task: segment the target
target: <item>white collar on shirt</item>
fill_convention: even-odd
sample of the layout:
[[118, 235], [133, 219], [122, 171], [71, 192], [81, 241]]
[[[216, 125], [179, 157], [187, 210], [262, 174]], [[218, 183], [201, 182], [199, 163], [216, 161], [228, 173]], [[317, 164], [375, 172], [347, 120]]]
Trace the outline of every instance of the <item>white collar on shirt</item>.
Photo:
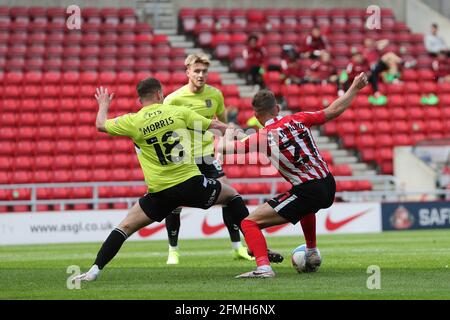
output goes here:
[[271, 124], [273, 124], [273, 123], [282, 119], [282, 116], [278, 115], [280, 116], [278, 116], [267, 121], [266, 122], [264, 126], [265, 127]]

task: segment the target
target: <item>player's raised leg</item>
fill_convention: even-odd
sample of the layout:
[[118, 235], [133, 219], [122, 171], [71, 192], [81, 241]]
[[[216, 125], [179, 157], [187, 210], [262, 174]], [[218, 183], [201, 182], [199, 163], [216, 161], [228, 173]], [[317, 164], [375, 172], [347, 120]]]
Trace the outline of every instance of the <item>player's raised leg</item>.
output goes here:
[[76, 277], [74, 281], [92, 281], [96, 280], [102, 270], [114, 257], [120, 249], [126, 239], [135, 232], [143, 227], [148, 225], [153, 222], [144, 212], [141, 208], [138, 201], [129, 211], [128, 215], [122, 221], [110, 234], [101, 247], [97, 255], [95, 262], [88, 272], [82, 274]]
[[262, 233], [261, 229], [270, 226], [283, 224], [289, 222], [289, 221], [280, 216], [269, 204], [265, 203], [259, 207], [248, 217], [243, 220], [241, 224], [241, 227], [245, 237], [246, 242], [256, 259], [257, 269], [237, 276], [237, 278], [261, 278], [274, 277], [275, 274], [271, 267], [268, 253], [267, 244], [264, 236]]
[[167, 261], [166, 263], [170, 265], [173, 264], [179, 264], [179, 260], [178, 241], [180, 226], [180, 218], [181, 208], [176, 208], [172, 213], [167, 216], [165, 220], [166, 228], [168, 236], [169, 244], [169, 249]]
[[317, 248], [316, 231], [316, 218], [315, 213], [310, 213], [300, 219], [301, 226], [303, 231], [306, 244], [306, 263], [305, 267], [307, 272], [313, 272], [317, 271], [321, 264], [322, 260], [319, 249]]
[[[233, 214], [233, 218], [235, 223], [239, 223], [240, 229], [244, 233], [242, 226], [242, 222], [245, 218], [249, 216], [248, 210], [241, 196], [237, 192], [236, 190], [227, 184], [222, 183], [222, 188], [228, 192], [221, 193], [216, 203], [219, 204], [226, 205], [230, 210]], [[280, 263], [285, 259], [280, 253], [267, 249], [268, 259], [269, 257], [270, 262]], [[250, 256], [254, 256], [253, 252], [250, 247], [248, 250]], [[231, 198], [225, 198], [230, 196], [231, 194]]]

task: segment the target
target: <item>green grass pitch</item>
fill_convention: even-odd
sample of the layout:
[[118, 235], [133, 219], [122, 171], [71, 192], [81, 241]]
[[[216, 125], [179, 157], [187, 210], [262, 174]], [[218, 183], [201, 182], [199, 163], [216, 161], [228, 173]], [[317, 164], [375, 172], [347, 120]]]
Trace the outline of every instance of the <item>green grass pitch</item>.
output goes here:
[[[167, 249], [167, 241], [130, 242], [125, 243], [118, 255], [105, 269], [96, 282], [81, 284], [81, 289], [67, 290], [66, 282], [68, 277], [67, 266], [78, 264], [83, 272], [89, 268], [101, 243], [15, 246], [0, 246], [0, 299], [138, 299], [187, 300], [204, 299], [208, 300], [233, 299], [285, 300], [324, 299], [450, 299], [450, 230], [387, 232], [378, 234], [322, 235], [317, 238], [323, 258], [323, 265], [316, 274], [298, 274], [290, 264], [290, 251], [304, 241], [301, 237], [281, 237], [268, 239], [269, 247], [285, 254], [284, 263], [272, 265], [277, 274], [274, 279], [234, 279], [235, 275], [254, 269], [254, 262], [233, 260], [228, 239], [180, 240], [181, 257], [180, 265], [170, 266], [165, 265]], [[369, 290], [366, 285], [369, 275], [366, 269], [372, 265], [380, 266], [382, 288]]]

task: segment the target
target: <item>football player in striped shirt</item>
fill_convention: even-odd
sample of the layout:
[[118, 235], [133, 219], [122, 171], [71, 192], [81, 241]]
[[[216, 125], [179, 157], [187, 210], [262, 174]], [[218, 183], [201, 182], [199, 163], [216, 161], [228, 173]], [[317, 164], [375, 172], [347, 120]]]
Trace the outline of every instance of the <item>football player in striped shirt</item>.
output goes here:
[[[252, 102], [256, 117], [264, 128], [240, 141], [236, 141], [232, 144], [225, 143], [225, 152], [245, 153], [255, 151], [266, 154], [282, 176], [292, 184], [292, 188], [288, 191], [275, 197], [259, 207], [241, 222], [241, 228], [244, 234], [246, 242], [256, 259], [257, 269], [237, 276], [241, 278], [263, 278], [276, 276], [270, 265], [267, 253], [267, 245], [261, 229], [290, 222], [295, 224], [304, 217], [314, 214], [323, 208], [328, 208], [333, 204], [336, 188], [334, 179], [326, 163], [321, 156], [309, 128], [314, 125], [321, 125], [337, 117], [347, 109], [357, 94], [368, 83], [367, 76], [361, 72], [354, 80], [351, 86], [344, 95], [336, 100], [326, 109], [316, 112], [302, 112], [282, 117], [278, 115], [280, 108], [277, 104], [273, 93], [267, 90], [261, 90], [255, 96]], [[316, 248], [309, 248], [307, 242], [306, 266], [309, 271], [316, 271], [321, 263], [320, 251]]]

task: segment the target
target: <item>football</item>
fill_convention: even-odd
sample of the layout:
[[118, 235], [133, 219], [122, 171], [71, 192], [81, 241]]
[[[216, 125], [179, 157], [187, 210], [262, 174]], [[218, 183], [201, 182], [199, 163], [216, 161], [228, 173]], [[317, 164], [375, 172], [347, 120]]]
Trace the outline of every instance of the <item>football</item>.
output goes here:
[[306, 266], [305, 268], [306, 260], [306, 245], [304, 244], [299, 246], [292, 251], [291, 260], [293, 267], [298, 271], [296, 272], [302, 273], [306, 272]]

